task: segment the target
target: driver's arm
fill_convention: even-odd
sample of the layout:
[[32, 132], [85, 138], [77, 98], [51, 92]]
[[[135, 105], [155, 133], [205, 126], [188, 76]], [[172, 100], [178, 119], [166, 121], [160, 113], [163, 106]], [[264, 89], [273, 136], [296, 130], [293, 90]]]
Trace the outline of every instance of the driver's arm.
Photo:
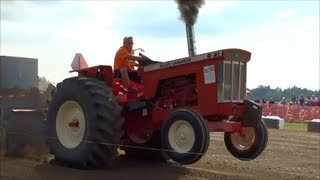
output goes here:
[[126, 58], [128, 60], [135, 60], [140, 61], [141, 60], [145, 60], [146, 58], [142, 56], [136, 56], [128, 54]]

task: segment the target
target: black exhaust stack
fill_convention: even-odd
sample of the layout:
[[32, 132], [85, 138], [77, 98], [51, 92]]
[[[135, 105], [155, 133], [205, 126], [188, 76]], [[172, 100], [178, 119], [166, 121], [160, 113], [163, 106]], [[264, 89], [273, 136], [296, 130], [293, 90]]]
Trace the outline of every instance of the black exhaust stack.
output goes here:
[[194, 30], [193, 26], [196, 22], [198, 17], [199, 9], [205, 4], [205, 0], [176, 0], [174, 1], [178, 4], [178, 8], [180, 12], [180, 16], [181, 20], [183, 20], [186, 25], [186, 34], [187, 38], [188, 48], [189, 57], [195, 56], [196, 55], [195, 44]]
[[195, 45], [194, 28], [193, 25], [186, 24], [186, 32], [188, 47], [188, 52], [190, 57], [193, 56], [197, 55], [196, 54]]

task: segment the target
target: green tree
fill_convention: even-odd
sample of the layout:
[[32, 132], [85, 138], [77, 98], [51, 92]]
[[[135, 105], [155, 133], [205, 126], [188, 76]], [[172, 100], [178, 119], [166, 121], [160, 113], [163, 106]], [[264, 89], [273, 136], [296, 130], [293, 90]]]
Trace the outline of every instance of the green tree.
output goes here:
[[286, 101], [290, 101], [294, 94], [295, 95], [298, 100], [301, 95], [305, 96], [304, 97], [315, 95], [313, 96], [320, 97], [320, 90], [315, 90], [315, 91], [304, 88], [303, 89], [295, 86], [287, 88], [282, 90], [282, 89], [278, 87], [274, 89], [270, 88], [269, 84], [268, 86], [259, 85], [258, 87], [251, 90], [251, 94], [250, 99], [255, 100], [257, 97], [261, 99], [264, 98], [268, 101], [272, 97], [274, 101], [278, 102], [284, 97], [288, 100]]
[[38, 89], [41, 91], [45, 91], [49, 85], [49, 84], [53, 84], [51, 82], [44, 77], [38, 77]]

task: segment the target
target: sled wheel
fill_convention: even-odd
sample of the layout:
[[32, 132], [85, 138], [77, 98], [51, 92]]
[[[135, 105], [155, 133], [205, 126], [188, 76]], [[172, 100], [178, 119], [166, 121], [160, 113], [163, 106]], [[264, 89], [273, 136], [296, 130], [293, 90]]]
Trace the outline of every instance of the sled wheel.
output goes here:
[[108, 87], [102, 82], [95, 79], [74, 77], [64, 80], [58, 87], [54, 94], [48, 110], [47, 123], [49, 137], [48, 142], [50, 147], [51, 153], [55, 155], [56, 162], [63, 165], [76, 168], [86, 169], [101, 168], [111, 163], [116, 154], [121, 135], [123, 119], [120, 114], [121, 109], [113, 93], [112, 89]]
[[8, 110], [4, 108], [0, 108], [0, 156], [3, 156], [8, 154], [8, 132], [7, 128], [8, 120], [8, 113], [6, 112], [10, 112]]
[[7, 151], [7, 133], [5, 127], [5, 126], [0, 124], [0, 156], [2, 156], [6, 155]]
[[225, 143], [226, 147], [231, 154], [235, 157], [241, 160], [250, 160], [254, 159], [260, 155], [266, 147], [268, 140], [268, 132], [265, 124], [262, 120], [257, 127], [243, 127], [243, 128], [241, 132], [232, 132], [234, 133], [227, 132], [225, 133], [224, 138]]
[[199, 160], [207, 150], [210, 140], [208, 128], [206, 123], [204, 119], [197, 113], [191, 110], [187, 109], [180, 109], [169, 115], [169, 116], [164, 122], [161, 131], [163, 153], [166, 157], [175, 161], [181, 164], [190, 164], [195, 162]]

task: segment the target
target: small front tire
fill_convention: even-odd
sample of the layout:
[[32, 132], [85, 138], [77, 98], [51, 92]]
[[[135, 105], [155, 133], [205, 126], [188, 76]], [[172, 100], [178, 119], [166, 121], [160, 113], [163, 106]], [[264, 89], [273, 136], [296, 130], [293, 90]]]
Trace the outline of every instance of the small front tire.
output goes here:
[[183, 164], [191, 164], [199, 160], [207, 150], [210, 140], [209, 130], [205, 121], [198, 113], [192, 110], [188, 109], [179, 109], [171, 114], [165, 121], [163, 125], [161, 130], [161, 134], [163, 153], [168, 159], [171, 159], [178, 163]]
[[242, 132], [231, 132], [233, 133], [227, 132], [225, 133], [224, 138], [225, 143], [226, 147], [231, 154], [235, 157], [241, 160], [246, 161], [254, 159], [260, 155], [264, 150], [266, 147], [268, 140], [268, 133], [267, 128], [264, 122], [262, 120], [257, 127], [243, 127]]

